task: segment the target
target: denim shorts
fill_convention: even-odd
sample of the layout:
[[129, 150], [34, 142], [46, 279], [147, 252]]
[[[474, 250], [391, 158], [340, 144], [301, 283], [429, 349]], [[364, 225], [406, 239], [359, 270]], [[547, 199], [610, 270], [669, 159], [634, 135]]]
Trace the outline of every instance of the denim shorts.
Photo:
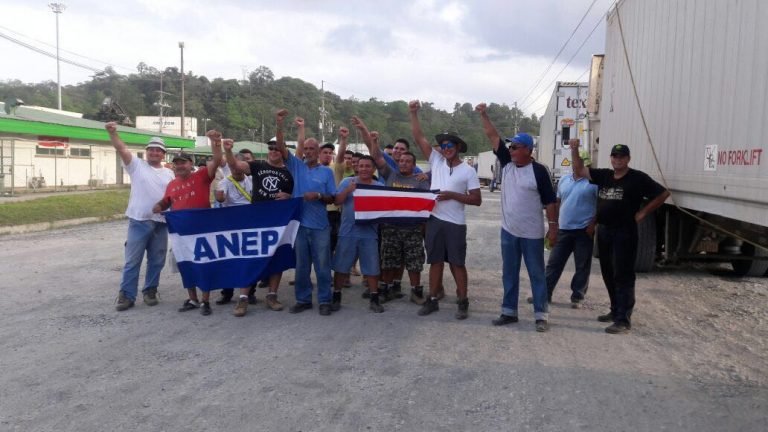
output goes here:
[[370, 239], [344, 236], [340, 236], [338, 240], [333, 260], [333, 270], [339, 273], [348, 274], [356, 259], [359, 258], [360, 268], [363, 275], [368, 276], [376, 276], [380, 274], [379, 261], [378, 240], [374, 238]]

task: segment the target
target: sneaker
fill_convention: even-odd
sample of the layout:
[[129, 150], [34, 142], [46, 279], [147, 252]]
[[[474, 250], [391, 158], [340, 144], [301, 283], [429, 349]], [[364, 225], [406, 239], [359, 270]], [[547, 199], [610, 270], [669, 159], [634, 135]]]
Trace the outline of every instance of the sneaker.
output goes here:
[[411, 287], [411, 292], [410, 301], [414, 303], [419, 305], [423, 305], [425, 301], [425, 299], [422, 286]]
[[124, 294], [121, 290], [118, 296], [116, 308], [117, 311], [124, 311], [134, 306], [135, 302], [133, 300], [129, 300]]
[[572, 300], [571, 303], [571, 308], [574, 309], [580, 309], [582, 306], [582, 301], [580, 300]]
[[148, 288], [143, 294], [143, 299], [144, 303], [148, 306], [154, 306], [158, 304], [159, 302], [157, 292], [157, 288]]
[[342, 295], [341, 291], [334, 291], [331, 305], [331, 309], [334, 313], [335, 312], [339, 311], [341, 308], [341, 301]]
[[[284, 308], [283, 304], [278, 301], [277, 293], [269, 293], [266, 297], [266, 304], [269, 309], [273, 311], [280, 311]], [[249, 302], [250, 304], [250, 300], [249, 298]]]
[[178, 309], [179, 312], [183, 312], [195, 309], [198, 309], [200, 306], [198, 302], [188, 299], [186, 299], [181, 308]]
[[245, 316], [247, 312], [248, 304], [247, 298], [241, 298], [243, 297], [239, 298], [234, 309], [233, 313], [235, 317], [241, 317]]
[[496, 319], [492, 320], [492, 324], [495, 326], [501, 326], [514, 323], [517, 323], [519, 320], [517, 316], [514, 316], [502, 314]]
[[536, 320], [535, 323], [535, 327], [537, 332], [547, 332], [549, 329], [548, 321], [546, 320]]
[[418, 312], [418, 315], [423, 316], [427, 315], [431, 313], [439, 310], [439, 304], [437, 299], [430, 299], [432, 298], [426, 300]]
[[630, 331], [631, 327], [626, 323], [619, 322], [615, 322], [610, 326], [605, 329], [605, 332], [611, 334], [622, 334], [627, 333]]
[[331, 304], [325, 303], [319, 305], [319, 314], [324, 316], [328, 316], [331, 315], [332, 309]]
[[206, 316], [210, 315], [212, 314], [212, 310], [209, 302], [201, 302], [201, 315]]
[[224, 305], [230, 303], [232, 299], [233, 295], [233, 291], [231, 290], [222, 290], [221, 296], [215, 301], [215, 304], [220, 305]]
[[289, 313], [295, 314], [303, 312], [303, 311], [312, 309], [313, 307], [312, 303], [297, 303], [295, 304], [289, 308]]
[[458, 320], [463, 320], [467, 318], [468, 316], [468, 310], [469, 302], [467, 298], [463, 298], [465, 299], [461, 299], [457, 302], [458, 306], [457, 313], [456, 311], [455, 318]]
[[597, 317], [597, 321], [602, 322], [614, 322], [613, 315], [610, 313], [607, 314], [601, 315]]

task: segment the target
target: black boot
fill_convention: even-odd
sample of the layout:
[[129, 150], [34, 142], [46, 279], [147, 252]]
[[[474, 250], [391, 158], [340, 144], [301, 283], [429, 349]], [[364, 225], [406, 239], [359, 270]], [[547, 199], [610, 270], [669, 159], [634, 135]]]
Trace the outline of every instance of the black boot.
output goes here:
[[234, 289], [222, 289], [220, 298], [214, 302], [218, 305], [222, 305], [230, 303], [234, 293]]
[[431, 313], [439, 310], [439, 306], [437, 298], [428, 298], [424, 303], [418, 312], [418, 315], [423, 316], [427, 315]]
[[419, 305], [423, 305], [425, 303], [425, 299], [423, 291], [423, 286], [419, 285], [411, 288], [411, 294], [410, 301]]
[[369, 309], [374, 312], [376, 313], [380, 313], [384, 312], [384, 308], [381, 305], [379, 301], [379, 293], [375, 292], [377, 293], [371, 293]]
[[389, 284], [383, 282], [379, 282], [379, 286], [378, 289], [380, 301], [381, 303], [385, 303], [392, 300], [392, 296], [391, 289]]
[[466, 319], [468, 316], [468, 309], [469, 303], [468, 298], [463, 298], [465, 299], [459, 299], [457, 303], [458, 305], [458, 309], [455, 315], [455, 319], [461, 320]]
[[396, 280], [392, 282], [391, 289], [391, 294], [392, 298], [397, 299], [403, 298], [404, 294], [402, 293], [401, 282], [402, 281]]
[[334, 291], [331, 306], [331, 310], [334, 312], [339, 311], [341, 307], [341, 302], [342, 292], [340, 291]]

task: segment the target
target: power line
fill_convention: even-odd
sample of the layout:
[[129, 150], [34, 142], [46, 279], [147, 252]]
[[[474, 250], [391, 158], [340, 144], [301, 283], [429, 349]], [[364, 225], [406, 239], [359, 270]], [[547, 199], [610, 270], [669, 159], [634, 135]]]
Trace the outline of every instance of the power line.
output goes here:
[[520, 103], [522, 106], [527, 100], [530, 95], [536, 88], [541, 82], [546, 75], [550, 70], [564, 50], [582, 24], [596, 2], [598, 0], [593, 0], [589, 7], [577, 25], [572, 32], [569, 37], [560, 49], [552, 61], [544, 71], [536, 82], [533, 87], [530, 88], [523, 99]]
[[[118, 68], [130, 71], [134, 71], [134, 69], [119, 65], [112, 64], [112, 63], [82, 55], [62, 48], [60, 51], [70, 54], [74, 56], [99, 63]], [[4, 26], [0, 25], [0, 29], [3, 29], [18, 36], [23, 37], [41, 44], [55, 49], [55, 46], [48, 43], [31, 37]]]
[[[57, 55], [34, 46], [14, 38], [1, 32], [0, 33], [0, 37], [8, 40], [14, 43], [39, 53], [55, 59], [57, 58]], [[67, 59], [59, 56], [58, 59], [62, 62], [70, 64], [74, 66], [89, 70], [93, 72], [100, 73], [104, 71], [102, 70]]]
[[582, 48], [591, 37], [602, 22], [604, 18], [608, 12], [602, 15], [593, 28], [589, 34], [584, 40], [565, 65], [555, 77], [548, 85], [544, 87], [543, 91], [539, 93], [536, 97], [529, 102], [526, 107], [521, 108], [521, 110], [528, 107], [534, 103], [550, 89], [550, 88], [565, 70], [579, 53]]

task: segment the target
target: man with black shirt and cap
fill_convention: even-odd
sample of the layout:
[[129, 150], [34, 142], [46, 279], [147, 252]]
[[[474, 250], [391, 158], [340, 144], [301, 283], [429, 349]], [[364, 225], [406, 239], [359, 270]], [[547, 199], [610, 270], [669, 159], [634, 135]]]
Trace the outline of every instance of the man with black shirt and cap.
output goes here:
[[[608, 292], [611, 304], [610, 313], [598, 317], [598, 321], [614, 323], [604, 330], [612, 334], [627, 333], [631, 328], [631, 317], [635, 302], [635, 266], [638, 242], [637, 224], [663, 204], [671, 193], [644, 172], [629, 168], [630, 150], [628, 146], [619, 143], [612, 147], [610, 155], [612, 169], [586, 168], [579, 154], [579, 139], [571, 139], [569, 143], [573, 162], [573, 172], [585, 177], [598, 186], [597, 219], [598, 250], [602, 276]], [[646, 198], [651, 199], [645, 206], [641, 206]]]

